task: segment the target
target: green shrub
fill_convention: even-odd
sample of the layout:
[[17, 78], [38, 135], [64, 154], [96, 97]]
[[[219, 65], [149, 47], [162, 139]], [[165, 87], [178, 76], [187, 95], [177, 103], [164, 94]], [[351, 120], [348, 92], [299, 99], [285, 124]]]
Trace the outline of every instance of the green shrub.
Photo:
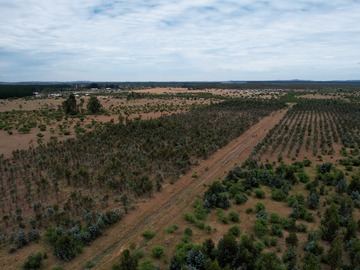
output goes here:
[[231, 227], [228, 232], [236, 237], [239, 236], [241, 231], [240, 232], [240, 227], [237, 225], [235, 225]]
[[268, 223], [266, 219], [258, 218], [255, 221], [254, 226], [254, 230], [256, 235], [260, 238], [264, 237], [268, 232], [268, 228], [267, 227]]
[[184, 231], [186, 236], [192, 236], [193, 233], [191, 228], [187, 227], [186, 227]]
[[156, 246], [152, 248], [152, 257], [158, 259], [162, 257], [164, 253], [164, 247], [160, 246]]
[[195, 218], [201, 220], [205, 220], [206, 216], [207, 216], [207, 212], [206, 212], [202, 203], [198, 203], [195, 208]]
[[191, 223], [195, 223], [196, 220], [194, 215], [192, 213], [188, 213], [188, 212], [184, 214], [184, 216], [185, 220]]
[[271, 192], [272, 195], [271, 198], [276, 201], [284, 201], [287, 197], [287, 195], [280, 189], [272, 189]]
[[46, 253], [38, 252], [35, 254], [29, 255], [24, 263], [22, 267], [22, 269], [27, 270], [39, 269], [41, 268], [43, 264], [43, 260], [47, 258], [47, 257]]
[[175, 224], [173, 225], [169, 227], [168, 227], [166, 231], [168, 232], [166, 233], [173, 233], [174, 232], [179, 228], [178, 225]]
[[235, 202], [238, 205], [244, 204], [248, 199], [248, 197], [246, 195], [242, 194], [237, 194], [234, 196]]
[[300, 182], [304, 183], [308, 183], [310, 180], [310, 178], [308, 174], [304, 172], [300, 172], [297, 174], [297, 178], [298, 178]]
[[265, 192], [261, 189], [257, 189], [256, 188], [255, 193], [256, 198], [262, 199], [265, 198]]
[[85, 264], [85, 268], [88, 269], [89, 269], [93, 268], [96, 264], [92, 261], [87, 261]]
[[146, 240], [150, 240], [151, 239], [156, 235], [155, 232], [149, 229], [147, 230], [145, 230], [142, 234], [142, 235]]
[[235, 222], [239, 222], [240, 218], [238, 213], [233, 211], [229, 213], [229, 217], [230, 221]]
[[281, 218], [278, 214], [271, 212], [270, 215], [270, 223], [274, 223], [277, 224], [281, 223]]
[[261, 211], [265, 211], [266, 208], [264, 204], [262, 203], [257, 203], [255, 204], [256, 212], [257, 213], [259, 213]]
[[311, 161], [307, 159], [305, 159], [303, 160], [303, 164], [305, 167], [309, 167], [311, 165]]
[[283, 238], [283, 229], [281, 225], [279, 224], [273, 224], [271, 227], [271, 235], [276, 236], [281, 238], [282, 236]]
[[58, 266], [55, 266], [51, 269], [54, 270], [64, 270], [64, 267], [60, 265], [56, 265]]
[[139, 267], [139, 270], [156, 270], [158, 269], [151, 261], [145, 260], [147, 261], [142, 262]]

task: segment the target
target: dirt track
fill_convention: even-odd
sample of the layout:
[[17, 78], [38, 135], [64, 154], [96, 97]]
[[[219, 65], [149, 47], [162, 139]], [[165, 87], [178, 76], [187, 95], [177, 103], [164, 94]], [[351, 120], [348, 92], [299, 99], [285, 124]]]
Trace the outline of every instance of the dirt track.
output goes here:
[[[150, 228], [157, 233], [172, 224], [178, 219], [183, 219], [183, 214], [197, 195], [201, 195], [205, 190], [204, 184], [209, 183], [224, 176], [235, 164], [239, 164], [246, 160], [249, 154], [257, 143], [265, 137], [267, 131], [279, 122], [286, 112], [286, 110], [282, 110], [271, 114], [273, 115], [264, 118], [258, 123], [252, 127], [241, 136], [231, 142], [225, 147], [219, 150], [207, 160], [201, 161], [199, 166], [193, 168], [190, 172], [183, 176], [173, 185], [164, 185], [163, 191], [155, 194], [152, 198], [138, 203], [137, 208], [124, 218], [119, 224], [115, 225], [108, 230], [105, 235], [96, 240], [89, 248], [85, 248], [83, 253], [69, 263], [65, 265], [65, 269], [82, 269], [85, 262], [89, 260], [96, 262], [96, 269], [110, 269], [112, 265], [116, 262], [123, 249], [129, 247], [130, 243], [136, 243], [142, 240], [141, 233], [148, 228]], [[199, 178], [192, 178], [193, 172], [197, 172]]]

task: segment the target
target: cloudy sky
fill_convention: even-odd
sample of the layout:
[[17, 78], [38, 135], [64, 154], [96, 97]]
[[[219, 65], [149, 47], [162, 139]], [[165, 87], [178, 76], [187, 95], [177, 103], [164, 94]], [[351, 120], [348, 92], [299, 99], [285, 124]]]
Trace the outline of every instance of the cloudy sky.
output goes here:
[[308, 79], [314, 80], [360, 79], [360, 0], [174, 0], [0, 0], [0, 81], [62, 81], [81, 80], [104, 81], [159, 81], [246, 80]]

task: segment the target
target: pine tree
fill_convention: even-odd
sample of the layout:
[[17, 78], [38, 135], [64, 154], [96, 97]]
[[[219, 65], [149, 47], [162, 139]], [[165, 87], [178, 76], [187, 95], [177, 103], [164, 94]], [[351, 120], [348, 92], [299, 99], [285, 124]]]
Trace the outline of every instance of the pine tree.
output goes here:
[[324, 217], [321, 222], [321, 224], [322, 238], [327, 241], [331, 242], [335, 237], [340, 227], [340, 217], [338, 209], [336, 205], [332, 203], [330, 207], [326, 209]]
[[330, 249], [327, 256], [328, 262], [332, 269], [336, 269], [341, 265], [342, 259], [342, 253], [343, 249], [342, 240], [340, 236], [338, 234], [335, 239], [332, 241]]
[[91, 96], [87, 104], [87, 110], [92, 113], [94, 113], [94, 114], [99, 112], [102, 107], [101, 103], [100, 102], [96, 96]]

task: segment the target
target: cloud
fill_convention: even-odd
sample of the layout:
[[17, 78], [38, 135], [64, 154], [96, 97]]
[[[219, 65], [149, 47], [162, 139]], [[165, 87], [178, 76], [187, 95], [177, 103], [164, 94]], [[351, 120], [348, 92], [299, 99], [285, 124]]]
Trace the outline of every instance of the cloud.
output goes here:
[[4, 23], [0, 24], [0, 81], [41, 80], [169, 80], [288, 79], [296, 78], [329, 80], [334, 79], [357, 79], [359, 74], [358, 66], [352, 59], [360, 54], [360, 27], [359, 23], [360, 2], [347, 0], [297, 0], [293, 1], [281, 0], [268, 1], [260, 0], [196, 0], [156, 0], [152, 1], [138, 0], [95, 0], [91, 1], [79, 0], [36, 0], [32, 1], [18, 0], [10, 1], [0, 0], [0, 15]]

